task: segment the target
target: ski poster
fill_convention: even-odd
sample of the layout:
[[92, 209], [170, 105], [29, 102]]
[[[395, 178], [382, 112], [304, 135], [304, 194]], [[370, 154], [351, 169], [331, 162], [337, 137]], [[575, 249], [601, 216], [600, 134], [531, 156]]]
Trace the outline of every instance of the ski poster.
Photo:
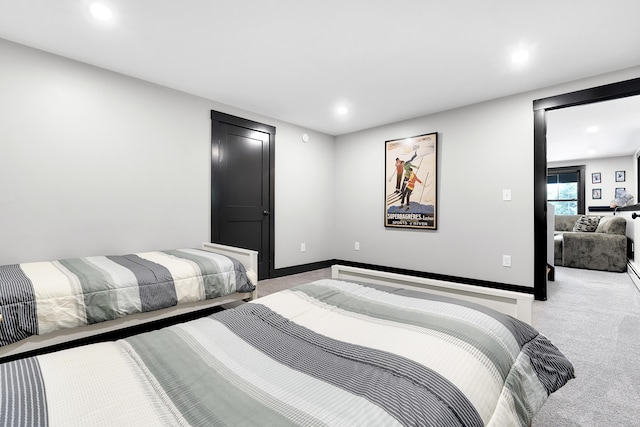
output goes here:
[[431, 133], [412, 137], [385, 141], [385, 227], [424, 229], [435, 230], [437, 226], [436, 218], [437, 188], [437, 133]]

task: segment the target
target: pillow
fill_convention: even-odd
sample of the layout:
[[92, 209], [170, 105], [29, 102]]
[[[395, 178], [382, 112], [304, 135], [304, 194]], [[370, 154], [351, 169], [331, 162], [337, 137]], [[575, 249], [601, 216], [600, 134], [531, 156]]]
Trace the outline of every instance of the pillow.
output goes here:
[[619, 234], [624, 235], [626, 234], [626, 218], [619, 216], [605, 216], [601, 218], [595, 233]]
[[598, 226], [601, 217], [597, 216], [592, 216], [582, 215], [576, 222], [573, 228], [573, 232], [595, 232]]
[[601, 218], [595, 231], [595, 232], [600, 233], [607, 233], [609, 230], [609, 225], [611, 221], [614, 217], [612, 216], [606, 216]]

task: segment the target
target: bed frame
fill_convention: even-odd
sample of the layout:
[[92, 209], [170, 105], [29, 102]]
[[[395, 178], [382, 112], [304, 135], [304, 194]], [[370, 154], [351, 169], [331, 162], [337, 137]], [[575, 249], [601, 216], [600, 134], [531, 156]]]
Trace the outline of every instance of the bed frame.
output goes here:
[[244, 265], [249, 277], [256, 288], [253, 292], [239, 293], [192, 303], [188, 303], [150, 312], [137, 313], [117, 319], [70, 329], [63, 329], [43, 335], [36, 335], [12, 344], [0, 347], [0, 362], [59, 349], [65, 346], [73, 346], [74, 341], [81, 342], [96, 336], [141, 327], [152, 322], [164, 321], [176, 317], [181, 317], [240, 300], [251, 300], [257, 298], [258, 252], [251, 250], [211, 243], [202, 243], [201, 249], [236, 258]]
[[332, 265], [332, 279], [348, 280], [410, 289], [450, 297], [481, 304], [495, 310], [512, 316], [529, 324], [532, 322], [532, 311], [533, 295], [511, 291], [477, 286], [393, 273], [339, 265]]

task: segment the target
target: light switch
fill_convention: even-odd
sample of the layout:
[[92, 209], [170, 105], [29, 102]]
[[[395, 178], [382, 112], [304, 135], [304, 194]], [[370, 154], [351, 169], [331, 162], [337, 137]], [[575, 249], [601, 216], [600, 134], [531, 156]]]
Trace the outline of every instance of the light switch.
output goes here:
[[512, 197], [511, 196], [511, 190], [509, 189], [504, 189], [503, 192], [503, 201], [510, 201]]

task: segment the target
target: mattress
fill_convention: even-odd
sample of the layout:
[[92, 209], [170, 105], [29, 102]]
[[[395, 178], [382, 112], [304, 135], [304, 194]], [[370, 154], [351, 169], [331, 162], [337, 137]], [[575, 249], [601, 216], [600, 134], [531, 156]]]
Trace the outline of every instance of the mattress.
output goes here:
[[98, 256], [59, 260], [48, 262], [34, 262], [0, 266], [0, 346], [8, 345], [34, 335], [40, 335], [63, 329], [73, 328], [119, 318], [135, 313], [148, 312], [186, 303], [200, 301], [239, 292], [250, 292], [255, 289], [243, 265], [234, 258], [203, 250], [188, 248], [113, 256]]
[[396, 290], [326, 279], [282, 291], [210, 316], [112, 342], [100, 343], [0, 364], [0, 425], [83, 426], [88, 425], [175, 426], [240, 426], [332, 425], [351, 426], [528, 426], [548, 396], [575, 376], [571, 362], [544, 336], [525, 323], [483, 307], [405, 290]]

